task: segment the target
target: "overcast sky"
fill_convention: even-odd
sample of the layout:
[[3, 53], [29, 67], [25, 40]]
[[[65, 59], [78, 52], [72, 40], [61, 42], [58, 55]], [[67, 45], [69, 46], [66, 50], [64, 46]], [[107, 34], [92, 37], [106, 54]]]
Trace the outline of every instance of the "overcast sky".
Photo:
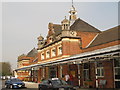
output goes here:
[[[2, 50], [2, 60], [4, 61], [8, 61], [11, 63], [12, 67], [12, 68], [16, 68], [17, 64], [17, 57], [22, 54], [24, 53], [27, 54], [30, 50], [34, 48], [34, 47], [37, 48], [37, 37], [41, 34], [45, 37], [46, 37], [48, 30], [48, 23], [51, 22], [58, 24], [60, 24], [64, 17], [69, 15], [68, 13], [71, 7], [71, 3], [69, 2], [3, 2], [2, 5]], [[118, 3], [116, 2], [74, 2], [74, 5], [78, 13], [77, 14], [78, 17], [97, 28], [100, 30], [106, 30], [110, 28], [114, 27], [118, 25]]]

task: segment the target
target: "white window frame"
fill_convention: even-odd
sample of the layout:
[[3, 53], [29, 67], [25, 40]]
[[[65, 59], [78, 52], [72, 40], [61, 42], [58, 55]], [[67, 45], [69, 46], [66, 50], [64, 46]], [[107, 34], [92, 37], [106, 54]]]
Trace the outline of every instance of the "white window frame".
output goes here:
[[118, 72], [116, 72], [116, 69], [120, 69], [120, 67], [114, 67], [115, 69], [115, 75], [118, 75]]
[[[61, 55], [62, 55], [62, 45], [58, 46], [57, 51], [58, 49], [58, 56]], [[61, 47], [61, 51], [60, 49]]]
[[[50, 50], [47, 50], [46, 53], [46, 59], [50, 58]], [[49, 51], [49, 55], [48, 53]]]
[[[51, 49], [51, 53], [52, 51], [51, 56], [54, 57], [56, 56], [56, 48], [52, 48], [54, 49]], [[55, 50], [55, 53], [53, 53], [53, 50]]]
[[44, 52], [42, 52], [41, 55], [41, 60], [44, 60], [45, 59]]
[[[120, 69], [120, 66], [116, 66], [115, 64], [116, 64], [114, 59], [114, 74], [115, 76], [119, 74], [118, 73], [117, 71], [116, 73], [117, 69]], [[120, 81], [120, 79], [118, 79], [114, 77], [115, 81]], [[116, 63], [120, 63], [119, 59], [120, 60], [117, 56], [115, 59], [117, 59], [119, 62]]]
[[88, 72], [86, 74], [86, 76], [84, 76], [84, 81], [90, 80], [89, 79], [89, 69], [84, 69], [83, 73], [84, 72]]
[[[96, 68], [97, 74], [97, 76], [100, 77], [104, 77], [104, 68], [102, 67], [98, 67]], [[98, 69], [100, 72], [99, 76], [98, 74]]]

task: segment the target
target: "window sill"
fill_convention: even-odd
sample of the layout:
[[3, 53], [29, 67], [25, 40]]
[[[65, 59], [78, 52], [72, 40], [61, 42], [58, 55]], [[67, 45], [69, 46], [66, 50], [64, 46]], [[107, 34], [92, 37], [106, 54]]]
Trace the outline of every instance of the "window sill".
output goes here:
[[104, 78], [104, 76], [96, 76], [99, 78]]

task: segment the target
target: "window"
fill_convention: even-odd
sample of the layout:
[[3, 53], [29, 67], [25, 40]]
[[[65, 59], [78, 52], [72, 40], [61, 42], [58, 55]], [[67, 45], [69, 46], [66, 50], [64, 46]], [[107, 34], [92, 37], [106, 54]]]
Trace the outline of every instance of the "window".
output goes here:
[[119, 58], [115, 58], [114, 61], [115, 74], [115, 79], [120, 79], [120, 59]]
[[120, 75], [120, 68], [116, 67], [115, 70], [115, 75]]
[[89, 63], [84, 63], [84, 69], [89, 69]]
[[51, 43], [53, 40], [52, 36], [51, 38], [50, 36], [49, 42]]
[[84, 81], [89, 80], [89, 63], [84, 63], [84, 69], [83, 73], [84, 77]]
[[103, 77], [104, 75], [103, 63], [99, 62], [97, 62], [97, 68], [96, 66], [97, 72], [97, 76], [99, 77]]
[[83, 74], [84, 72], [84, 81], [89, 80], [89, 69], [84, 69]]
[[52, 57], [56, 56], [56, 49], [52, 49]]
[[103, 77], [104, 75], [104, 73], [103, 68], [97, 68], [97, 76]]
[[62, 53], [62, 47], [60, 45], [58, 48], [58, 55], [61, 55]]
[[46, 57], [47, 59], [50, 58], [50, 51], [48, 51], [50, 50], [46, 51]]
[[120, 67], [120, 59], [119, 58], [115, 58], [114, 61], [115, 68], [116, 67]]
[[48, 84], [48, 80], [45, 80], [41, 83], [44, 84]]
[[103, 64], [101, 62], [97, 62], [97, 67], [103, 67]]
[[41, 60], [44, 60], [44, 53], [42, 53], [41, 56]]

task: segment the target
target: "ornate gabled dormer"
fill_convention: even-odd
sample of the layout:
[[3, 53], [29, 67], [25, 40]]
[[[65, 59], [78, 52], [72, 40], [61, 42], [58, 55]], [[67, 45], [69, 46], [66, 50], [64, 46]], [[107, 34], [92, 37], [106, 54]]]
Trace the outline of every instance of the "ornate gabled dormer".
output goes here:
[[49, 23], [48, 25], [48, 29], [49, 29], [47, 37], [48, 43], [50, 43], [54, 41], [54, 33], [55, 35], [54, 28], [54, 24], [53, 23]]
[[54, 34], [54, 27], [53, 23], [50, 22], [48, 25], [49, 33], [48, 31], [48, 36], [50, 36]]
[[74, 6], [73, 7], [73, 3], [72, 6], [69, 12], [71, 14], [69, 15], [70, 25], [72, 25], [74, 23], [77, 18], [77, 14], [76, 16], [77, 12]]
[[38, 40], [38, 45], [37, 43], [38, 47], [39, 48], [43, 47], [44, 43], [44, 39], [41, 35], [37, 38]]

